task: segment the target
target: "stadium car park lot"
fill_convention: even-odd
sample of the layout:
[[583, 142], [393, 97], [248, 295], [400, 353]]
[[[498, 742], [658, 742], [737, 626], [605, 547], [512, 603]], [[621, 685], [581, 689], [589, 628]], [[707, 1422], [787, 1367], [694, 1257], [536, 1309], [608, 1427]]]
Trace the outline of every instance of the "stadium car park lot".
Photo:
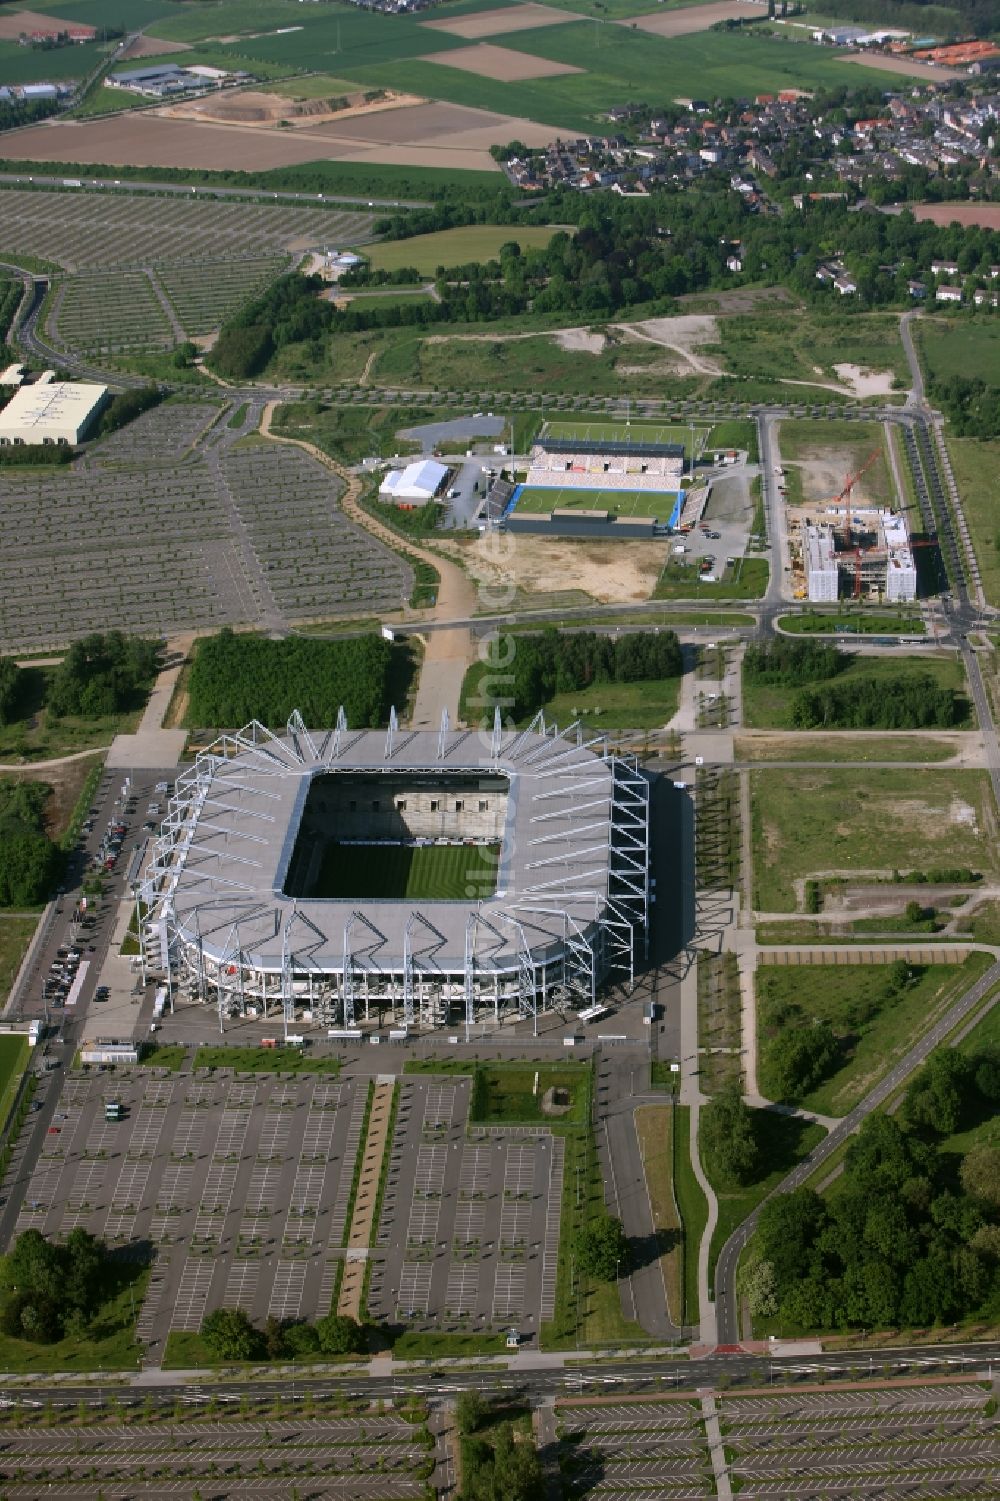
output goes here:
[[[940, 1498], [945, 1495], [994, 1497], [1000, 1425], [983, 1411], [990, 1392], [983, 1386], [966, 1383], [901, 1389], [789, 1393], [716, 1398], [730, 1479], [739, 1482], [739, 1495], [779, 1501], [821, 1501], [836, 1495], [879, 1498], [892, 1495]], [[638, 1487], [647, 1500], [695, 1501], [716, 1493], [710, 1479], [709, 1458], [700, 1426], [701, 1402], [647, 1401], [586, 1405], [560, 1404], [557, 1411], [563, 1453], [582, 1493], [599, 1497]]]
[[[70, 1073], [23, 1198], [16, 1229], [36, 1228], [49, 1235], [64, 1235], [78, 1224], [118, 1245], [148, 1241], [157, 1251], [148, 1293], [138, 1320], [137, 1335], [160, 1356], [170, 1330], [199, 1331], [205, 1313], [215, 1306], [242, 1306], [253, 1319], [315, 1317], [329, 1313], [345, 1229], [356, 1157], [368, 1094], [367, 1081], [338, 1080], [328, 1075], [239, 1076], [229, 1069], [195, 1074], [119, 1067], [115, 1071]], [[126, 1106], [124, 1121], [105, 1121], [104, 1102], [114, 1099]]]
[[369, 1292], [369, 1311], [375, 1320], [450, 1333], [517, 1327], [523, 1335], [536, 1337], [540, 1321], [553, 1317], [564, 1142], [542, 1126], [467, 1126], [470, 1080], [466, 1077], [404, 1077], [399, 1080], [397, 1112]]
[[0, 1467], [0, 1486], [15, 1476], [46, 1471], [61, 1478], [46, 1482], [44, 1495], [127, 1497], [140, 1485], [143, 1497], [179, 1494], [189, 1498], [199, 1480], [204, 1486], [208, 1469], [213, 1466], [210, 1495], [235, 1499], [255, 1491], [268, 1496], [290, 1496], [297, 1479], [310, 1495], [369, 1498], [373, 1501], [402, 1501], [425, 1494], [414, 1472], [426, 1453], [408, 1422], [393, 1414], [364, 1411], [351, 1416], [327, 1418], [224, 1420], [148, 1425], [129, 1423], [128, 1428], [88, 1425], [65, 1429], [4, 1429]]
[[[89, 450], [85, 459], [68, 469], [20, 472], [15, 467], [0, 471], [0, 530], [6, 541], [0, 557], [0, 650], [31, 650], [114, 625], [137, 633], [257, 621], [269, 609], [292, 619], [365, 609], [396, 608], [412, 588], [412, 571], [397, 555], [346, 518], [336, 505], [339, 483], [322, 465], [298, 449], [277, 445], [231, 446], [247, 429], [229, 430], [226, 412], [204, 402], [163, 404]], [[95, 484], [100, 487], [101, 507], [94, 512]]]

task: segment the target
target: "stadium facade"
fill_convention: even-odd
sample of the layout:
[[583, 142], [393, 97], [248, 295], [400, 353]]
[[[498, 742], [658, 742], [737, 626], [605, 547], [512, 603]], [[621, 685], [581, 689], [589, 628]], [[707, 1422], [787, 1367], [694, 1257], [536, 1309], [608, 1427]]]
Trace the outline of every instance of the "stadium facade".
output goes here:
[[[576, 724], [561, 733], [539, 716], [523, 731], [504, 730], [497, 714], [491, 731], [452, 730], [443, 715], [440, 731], [403, 731], [392, 714], [388, 730], [349, 731], [342, 709], [335, 730], [311, 733], [296, 711], [280, 737], [255, 722], [221, 738], [180, 775], [140, 889], [144, 964], [161, 972], [171, 1000], [216, 1005], [220, 1018], [261, 1017], [266, 1021], [355, 1029], [389, 1009], [396, 1027], [499, 1023], [553, 1007], [590, 1008], [601, 983], [613, 973], [632, 979], [637, 958], [649, 941], [649, 783], [633, 758], [615, 754]], [[461, 900], [313, 896], [324, 860], [351, 863], [372, 846], [469, 847], [471, 880]], [[484, 846], [499, 853], [488, 886], [477, 888]]]

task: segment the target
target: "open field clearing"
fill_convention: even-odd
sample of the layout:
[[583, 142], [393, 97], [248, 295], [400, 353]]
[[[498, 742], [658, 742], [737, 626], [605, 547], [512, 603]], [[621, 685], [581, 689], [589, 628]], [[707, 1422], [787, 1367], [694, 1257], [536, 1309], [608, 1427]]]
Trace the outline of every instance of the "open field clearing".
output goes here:
[[557, 9], [544, 4], [526, 3], [438, 20], [429, 20], [421, 23], [428, 29], [442, 31], [463, 38], [474, 39], [566, 23], [581, 18], [571, 11]]
[[932, 64], [909, 58], [889, 56], [876, 53], [840, 53], [844, 61], [880, 71], [917, 79], [924, 82], [932, 83], [967, 78], [967, 74], [959, 69]]
[[[889, 374], [891, 389], [904, 389], [910, 382], [899, 335], [898, 316], [882, 314], [856, 315], [848, 319], [838, 312], [828, 315], [810, 309], [772, 308], [763, 313], [738, 313], [718, 319], [719, 342], [726, 369], [732, 374], [784, 384], [796, 384], [856, 395], [856, 385], [845, 378], [855, 373], [846, 366], [856, 366], [865, 376]], [[802, 400], [811, 394], [803, 389]]]
[[[499, 112], [454, 107], [444, 103], [367, 114], [341, 124], [264, 133], [257, 127], [168, 119], [144, 111], [131, 120], [127, 132], [113, 119], [95, 119], [82, 124], [62, 121], [26, 129], [17, 136], [19, 159], [43, 162], [261, 171], [325, 160], [359, 160], [369, 157], [375, 163], [499, 172], [488, 147], [517, 138], [529, 145], [546, 145], [554, 130]], [[392, 123], [376, 131], [373, 122], [391, 116]], [[478, 103], [472, 78], [470, 104]]]
[[577, 73], [584, 71], [568, 64], [537, 58], [532, 58], [506, 47], [482, 43], [448, 52], [425, 54], [419, 61], [439, 64], [503, 82], [514, 82]]
[[516, 501], [516, 510], [522, 514], [548, 514], [555, 510], [590, 510], [605, 511], [625, 517], [654, 517], [661, 521], [668, 521], [677, 508], [678, 496], [676, 492], [634, 491], [615, 489], [601, 489], [585, 490], [572, 488], [532, 486], [523, 488]]
[[746, 20], [767, 15], [767, 5], [761, 0], [757, 3], [751, 3], [747, 0], [710, 0], [710, 3], [693, 5], [623, 20], [621, 24], [665, 38], [674, 38], [708, 30], [718, 23], [731, 19]]
[[831, 500], [839, 494], [850, 476], [859, 472], [873, 452], [878, 454], [854, 488], [851, 502], [856, 506], [879, 504], [895, 505], [897, 499], [884, 453], [884, 440], [881, 428], [873, 423], [792, 420], [780, 422], [778, 441], [782, 462], [797, 469], [802, 499], [810, 503]]
[[860, 771], [827, 767], [820, 770], [754, 770], [751, 774], [754, 858], [754, 908], [759, 911], [789, 912], [796, 910], [796, 882], [806, 878], [879, 872], [890, 878], [894, 869], [970, 868], [993, 880], [997, 875], [996, 822], [986, 774], [978, 771], [873, 769]]
[[159, 198], [147, 193], [135, 195], [80, 192], [48, 192], [2, 188], [0, 192], [0, 252], [16, 260], [18, 253], [44, 257], [71, 270], [91, 269], [99, 271], [128, 266], [218, 260], [230, 257], [243, 262], [333, 242], [362, 241], [371, 231], [372, 215], [332, 208], [205, 202], [181, 197]]
[[606, 543], [508, 534], [499, 550], [494, 541], [481, 538], [443, 544], [440, 551], [461, 561], [475, 580], [483, 580], [490, 588], [492, 597], [507, 601], [512, 577], [516, 580], [521, 609], [529, 606], [531, 596], [550, 596], [572, 588], [601, 603], [624, 603], [649, 599], [662, 567], [663, 547], [650, 543], [618, 542], [610, 549]]
[[24, 84], [36, 82], [59, 82], [80, 80], [87, 76], [105, 60], [107, 53], [106, 45], [95, 43], [76, 44], [51, 49], [23, 47], [16, 40], [0, 40], [0, 76], [6, 84]]
[[[503, 245], [514, 240], [524, 249], [546, 247], [559, 229], [554, 226], [473, 225], [444, 230], [403, 240], [379, 242], [361, 251], [375, 270], [395, 271], [405, 267], [414, 267], [420, 276], [432, 277], [439, 266], [454, 267], [474, 261], [483, 262], [496, 257]], [[572, 227], [567, 227], [566, 233], [574, 233]]]
[[986, 318], [958, 323], [942, 318], [923, 317], [914, 325], [919, 350], [924, 368], [931, 380], [945, 380], [954, 375], [966, 376], [973, 373], [990, 385], [1000, 385], [1000, 323], [988, 314]]
[[977, 735], [964, 732], [948, 738], [940, 737], [928, 738], [920, 734], [892, 735], [869, 734], [859, 738], [847, 732], [799, 732], [790, 734], [768, 733], [735, 737], [735, 753], [737, 761], [872, 762], [949, 762], [962, 756], [966, 747], [978, 755], [982, 754], [981, 741]]
[[[639, 422], [620, 422], [583, 419], [577, 420], [560, 420], [547, 421], [541, 436], [545, 438], [594, 442], [608, 441], [659, 444], [682, 444], [688, 451], [691, 441], [691, 426]], [[708, 429], [697, 429], [695, 439], [699, 453], [704, 448]]]
[[1000, 442], [949, 438], [948, 448], [965, 515], [972, 537], [986, 600], [993, 605], [1000, 605], [1000, 535], [996, 499], [997, 476], [1000, 472]]
[[974, 225], [991, 229], [1000, 229], [1000, 202], [957, 202], [950, 203], [912, 204], [907, 206], [918, 221], [929, 221], [939, 225], [945, 225], [956, 222], [964, 226]]
[[39, 920], [33, 916], [24, 916], [13, 914], [2, 914], [0, 918], [0, 1006], [6, 1003], [13, 982]]

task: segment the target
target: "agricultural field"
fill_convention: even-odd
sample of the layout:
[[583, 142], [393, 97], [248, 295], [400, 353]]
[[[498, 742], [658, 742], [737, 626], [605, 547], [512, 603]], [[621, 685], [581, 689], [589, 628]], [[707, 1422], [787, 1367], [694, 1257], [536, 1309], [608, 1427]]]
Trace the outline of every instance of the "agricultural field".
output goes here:
[[[515, 241], [524, 249], [546, 246], [559, 230], [559, 226], [491, 225], [471, 225], [395, 241], [385, 241], [361, 250], [374, 270], [393, 271], [412, 266], [420, 276], [432, 277], [440, 266], [451, 267], [473, 262], [482, 262], [495, 258], [504, 244]], [[574, 233], [572, 227], [567, 227], [565, 232]]]
[[[908, 653], [904, 656], [884, 656], [854, 655], [835, 677], [823, 681], [827, 684], [849, 685], [858, 681], [879, 680], [896, 683], [902, 678], [930, 676], [938, 687], [951, 689], [963, 696], [965, 711], [952, 728], [972, 728], [972, 706], [965, 700], [966, 680], [962, 661], [953, 654], [917, 655]], [[792, 709], [796, 697], [803, 687], [819, 687], [818, 683], [790, 686], [761, 682], [745, 675], [743, 689], [743, 719], [747, 728], [766, 729], [794, 729]], [[829, 732], [840, 734], [834, 725]]]
[[375, 898], [431, 902], [467, 900], [471, 896], [486, 898], [495, 891], [500, 846], [430, 845], [361, 846], [332, 843], [325, 849], [316, 886], [310, 895], [330, 899], [370, 900]]
[[859, 770], [829, 767], [806, 770], [755, 769], [750, 773], [754, 875], [753, 908], [760, 912], [791, 912], [798, 909], [802, 880], [815, 877], [878, 874], [890, 879], [894, 870], [968, 868], [994, 880], [998, 872], [996, 818], [986, 773], [974, 770], [878, 768]]
[[677, 508], [679, 496], [677, 492], [659, 491], [632, 491], [616, 489], [592, 489], [530, 486], [522, 487], [516, 498], [515, 510], [523, 514], [549, 514], [554, 510], [591, 510], [606, 511], [624, 517], [653, 517], [660, 521], [668, 522]]

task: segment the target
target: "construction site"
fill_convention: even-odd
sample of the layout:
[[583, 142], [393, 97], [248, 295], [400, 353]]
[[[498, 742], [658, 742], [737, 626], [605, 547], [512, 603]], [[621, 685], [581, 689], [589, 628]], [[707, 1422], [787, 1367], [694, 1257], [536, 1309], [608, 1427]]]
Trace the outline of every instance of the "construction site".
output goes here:
[[879, 602], [912, 602], [918, 594], [915, 548], [904, 513], [863, 497], [859, 485], [870, 468], [883, 458], [881, 448], [874, 449], [857, 471], [847, 477], [840, 493], [821, 502], [805, 500], [787, 512], [790, 562], [794, 597], [815, 603], [834, 602], [842, 597]]

